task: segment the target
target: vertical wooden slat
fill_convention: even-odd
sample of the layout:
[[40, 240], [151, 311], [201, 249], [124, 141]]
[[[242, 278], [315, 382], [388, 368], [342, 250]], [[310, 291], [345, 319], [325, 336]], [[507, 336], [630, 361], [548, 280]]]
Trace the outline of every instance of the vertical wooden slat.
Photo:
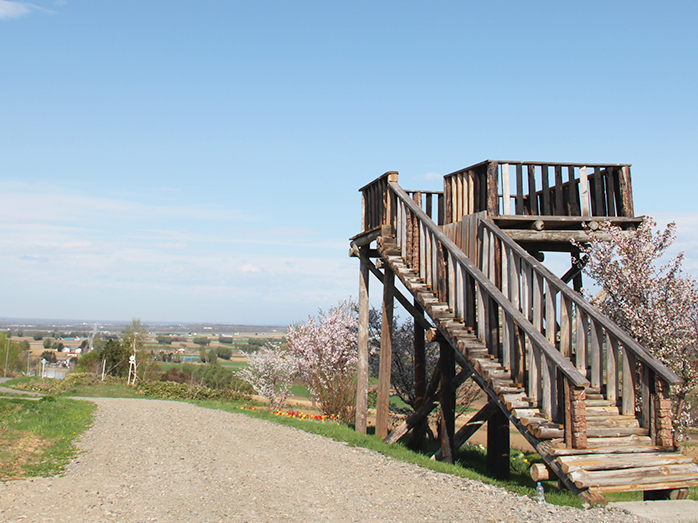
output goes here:
[[555, 298], [555, 291], [550, 284], [550, 282], [546, 280], [545, 284], [545, 329], [546, 337], [553, 346], [556, 346], [556, 321]]
[[562, 166], [556, 164], [555, 169], [555, 183], [554, 194], [555, 200], [554, 211], [550, 214], [559, 215], [565, 215], [566, 213], [563, 207], [563, 185], [562, 170]]
[[454, 175], [455, 192], [454, 205], [455, 212], [454, 221], [460, 221], [463, 215], [463, 182], [462, 175], [459, 173]]
[[[532, 305], [533, 325], [539, 332], [543, 333], [543, 313], [544, 291], [544, 283], [543, 278], [534, 271], [532, 271]], [[541, 359], [541, 352], [540, 347], [532, 344], [532, 354], [533, 358], [529, 361], [529, 385], [532, 396], [536, 401], [540, 400], [541, 382], [540, 384], [542, 366]], [[546, 413], [550, 416], [550, 410]]]
[[587, 362], [587, 346], [588, 322], [588, 318], [586, 314], [580, 310], [577, 310], [576, 317], [576, 357], [575, 362], [576, 368], [586, 376]]
[[542, 204], [541, 215], [548, 215], [552, 214], [551, 207], [550, 197], [549, 180], [549, 169], [548, 165], [541, 165], [542, 185]]
[[443, 197], [445, 205], [445, 223], [451, 223], [455, 220], [453, 219], [452, 204], [452, 189], [453, 177], [449, 176], [444, 178], [444, 193]]
[[546, 418], [552, 418], [555, 411], [555, 404], [553, 400], [553, 394], [554, 388], [550, 365], [539, 347], [537, 350], [541, 357], [541, 361], [542, 401], [542, 407], [543, 413]]
[[571, 360], [572, 352], [572, 302], [563, 295], [561, 293], [560, 298], [560, 351], [563, 356], [569, 360]]
[[538, 200], [536, 192], [535, 169], [535, 165], [528, 165], [528, 196], [529, 214], [534, 215], [539, 214]]
[[608, 216], [616, 216], [615, 209], [615, 192], [614, 175], [613, 173], [614, 169], [610, 167], [606, 169], [605, 183], [606, 193], [606, 211]]
[[608, 337], [609, 345], [606, 351], [606, 374], [607, 394], [606, 396], [608, 400], [617, 400], [618, 398], [617, 366], [619, 345], [618, 340], [609, 334]]
[[603, 176], [603, 171], [599, 168], [594, 168], [594, 199], [591, 203], [595, 202], [596, 206], [594, 213], [595, 216], [606, 216], [605, 199], [604, 195]]
[[515, 214], [520, 215], [524, 215], [524, 202], [523, 179], [522, 164], [516, 164], [516, 185], [517, 189], [516, 194], [516, 201]]
[[432, 194], [427, 192], [426, 197], [426, 207], [425, 212], [429, 218], [433, 219], [433, 205]]
[[651, 403], [652, 405], [650, 371], [647, 365], [642, 364], [642, 370], [641, 403], [642, 427], [650, 429], [652, 424]]
[[624, 347], [622, 348], [623, 362], [622, 387], [622, 414], [625, 415], [630, 416], [635, 414], [635, 395], [636, 373], [636, 360], [635, 355]]
[[590, 380], [592, 388], [597, 388], [601, 387], [602, 381], [602, 352], [604, 336], [602, 326], [593, 321], [590, 329], [589, 352], [591, 367], [591, 375]]
[[574, 216], [580, 216], [581, 212], [580, 207], [579, 183], [575, 177], [575, 168], [572, 166], [568, 166], [568, 173], [569, 195], [569, 207], [568, 211], [569, 215]]
[[496, 216], [499, 214], [498, 209], [498, 162], [490, 162], [487, 164], [486, 179], [486, 209], [489, 216]]
[[630, 171], [630, 166], [626, 165], [621, 168], [619, 175], [620, 202], [621, 206], [619, 210], [619, 215], [626, 217], [634, 217], [634, 209]]
[[442, 226], [445, 222], [444, 213], [444, 201], [445, 199], [443, 194], [439, 194], [437, 202], [438, 208], [437, 213], [438, 211], [438, 225]]
[[475, 206], [476, 205], [475, 200], [476, 189], [475, 180], [475, 173], [471, 170], [467, 170], [468, 188], [468, 213], [470, 214], [475, 213], [479, 211]]
[[579, 169], [580, 196], [581, 212], [582, 216], [591, 216], [590, 210], [589, 197], [589, 186], [587, 176], [587, 167], [584, 166]]
[[502, 164], [502, 207], [504, 215], [511, 215], [511, 200], [510, 187], [509, 168], [509, 164]]

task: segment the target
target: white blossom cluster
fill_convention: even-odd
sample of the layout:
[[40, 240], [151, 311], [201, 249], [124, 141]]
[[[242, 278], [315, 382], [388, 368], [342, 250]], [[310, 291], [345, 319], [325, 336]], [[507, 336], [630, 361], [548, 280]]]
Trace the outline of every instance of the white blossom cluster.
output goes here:
[[261, 350], [249, 356], [248, 361], [249, 366], [240, 372], [240, 377], [249, 383], [259, 395], [268, 399], [272, 409], [278, 409], [284, 406], [289, 395], [293, 381], [298, 372], [298, 364], [296, 359], [288, 349], [268, 344], [264, 346]]

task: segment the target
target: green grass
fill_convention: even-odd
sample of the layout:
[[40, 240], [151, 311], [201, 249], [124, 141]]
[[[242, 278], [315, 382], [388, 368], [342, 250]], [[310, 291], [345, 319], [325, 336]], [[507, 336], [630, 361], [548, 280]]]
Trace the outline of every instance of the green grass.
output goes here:
[[74, 444], [75, 438], [89, 426], [92, 420], [92, 415], [96, 407], [93, 403], [49, 396], [38, 401], [0, 398], [0, 479], [11, 479], [32, 476], [51, 476], [59, 473], [75, 454], [76, 448]]
[[307, 398], [311, 398], [311, 396], [307, 388], [303, 385], [296, 384], [291, 387], [291, 395]]

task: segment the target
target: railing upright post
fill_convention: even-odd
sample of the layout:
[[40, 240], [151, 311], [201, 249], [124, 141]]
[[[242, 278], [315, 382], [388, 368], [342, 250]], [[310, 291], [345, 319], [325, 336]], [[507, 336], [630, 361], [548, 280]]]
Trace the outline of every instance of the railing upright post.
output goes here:
[[655, 404], [654, 408], [655, 418], [654, 422], [655, 430], [655, 445], [666, 448], [674, 447], [674, 439], [672, 421], [672, 415], [671, 400], [669, 395], [670, 389], [668, 383], [658, 376], [655, 376]]
[[575, 387], [565, 377], [564, 382], [565, 410], [564, 430], [565, 438], [565, 442], [568, 447], [579, 449], [585, 449], [587, 445], [586, 423], [585, 402], [586, 396], [584, 387]]
[[490, 162], [487, 164], [486, 197], [486, 209], [489, 216], [499, 216], [498, 207], [499, 209], [498, 200], [498, 162]]

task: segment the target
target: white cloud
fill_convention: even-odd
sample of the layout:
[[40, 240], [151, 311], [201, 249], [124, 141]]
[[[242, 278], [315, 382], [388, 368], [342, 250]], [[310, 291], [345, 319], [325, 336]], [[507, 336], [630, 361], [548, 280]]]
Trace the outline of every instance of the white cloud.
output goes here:
[[0, 0], [0, 19], [9, 19], [16, 18], [30, 14], [34, 10], [41, 11], [50, 14], [55, 14], [55, 12], [39, 6], [25, 2], [21, 2], [6, 0]]
[[438, 181], [442, 179], [442, 175], [441, 175], [437, 173], [429, 172], [430, 173], [426, 173], [423, 177], [426, 181]]
[[21, 2], [10, 1], [4, 0], [0, 0], [0, 19], [8, 19], [17, 18], [31, 13], [31, 5]]
[[244, 264], [239, 270], [243, 273], [258, 273], [262, 271], [257, 267], [253, 265], [249, 264]]

